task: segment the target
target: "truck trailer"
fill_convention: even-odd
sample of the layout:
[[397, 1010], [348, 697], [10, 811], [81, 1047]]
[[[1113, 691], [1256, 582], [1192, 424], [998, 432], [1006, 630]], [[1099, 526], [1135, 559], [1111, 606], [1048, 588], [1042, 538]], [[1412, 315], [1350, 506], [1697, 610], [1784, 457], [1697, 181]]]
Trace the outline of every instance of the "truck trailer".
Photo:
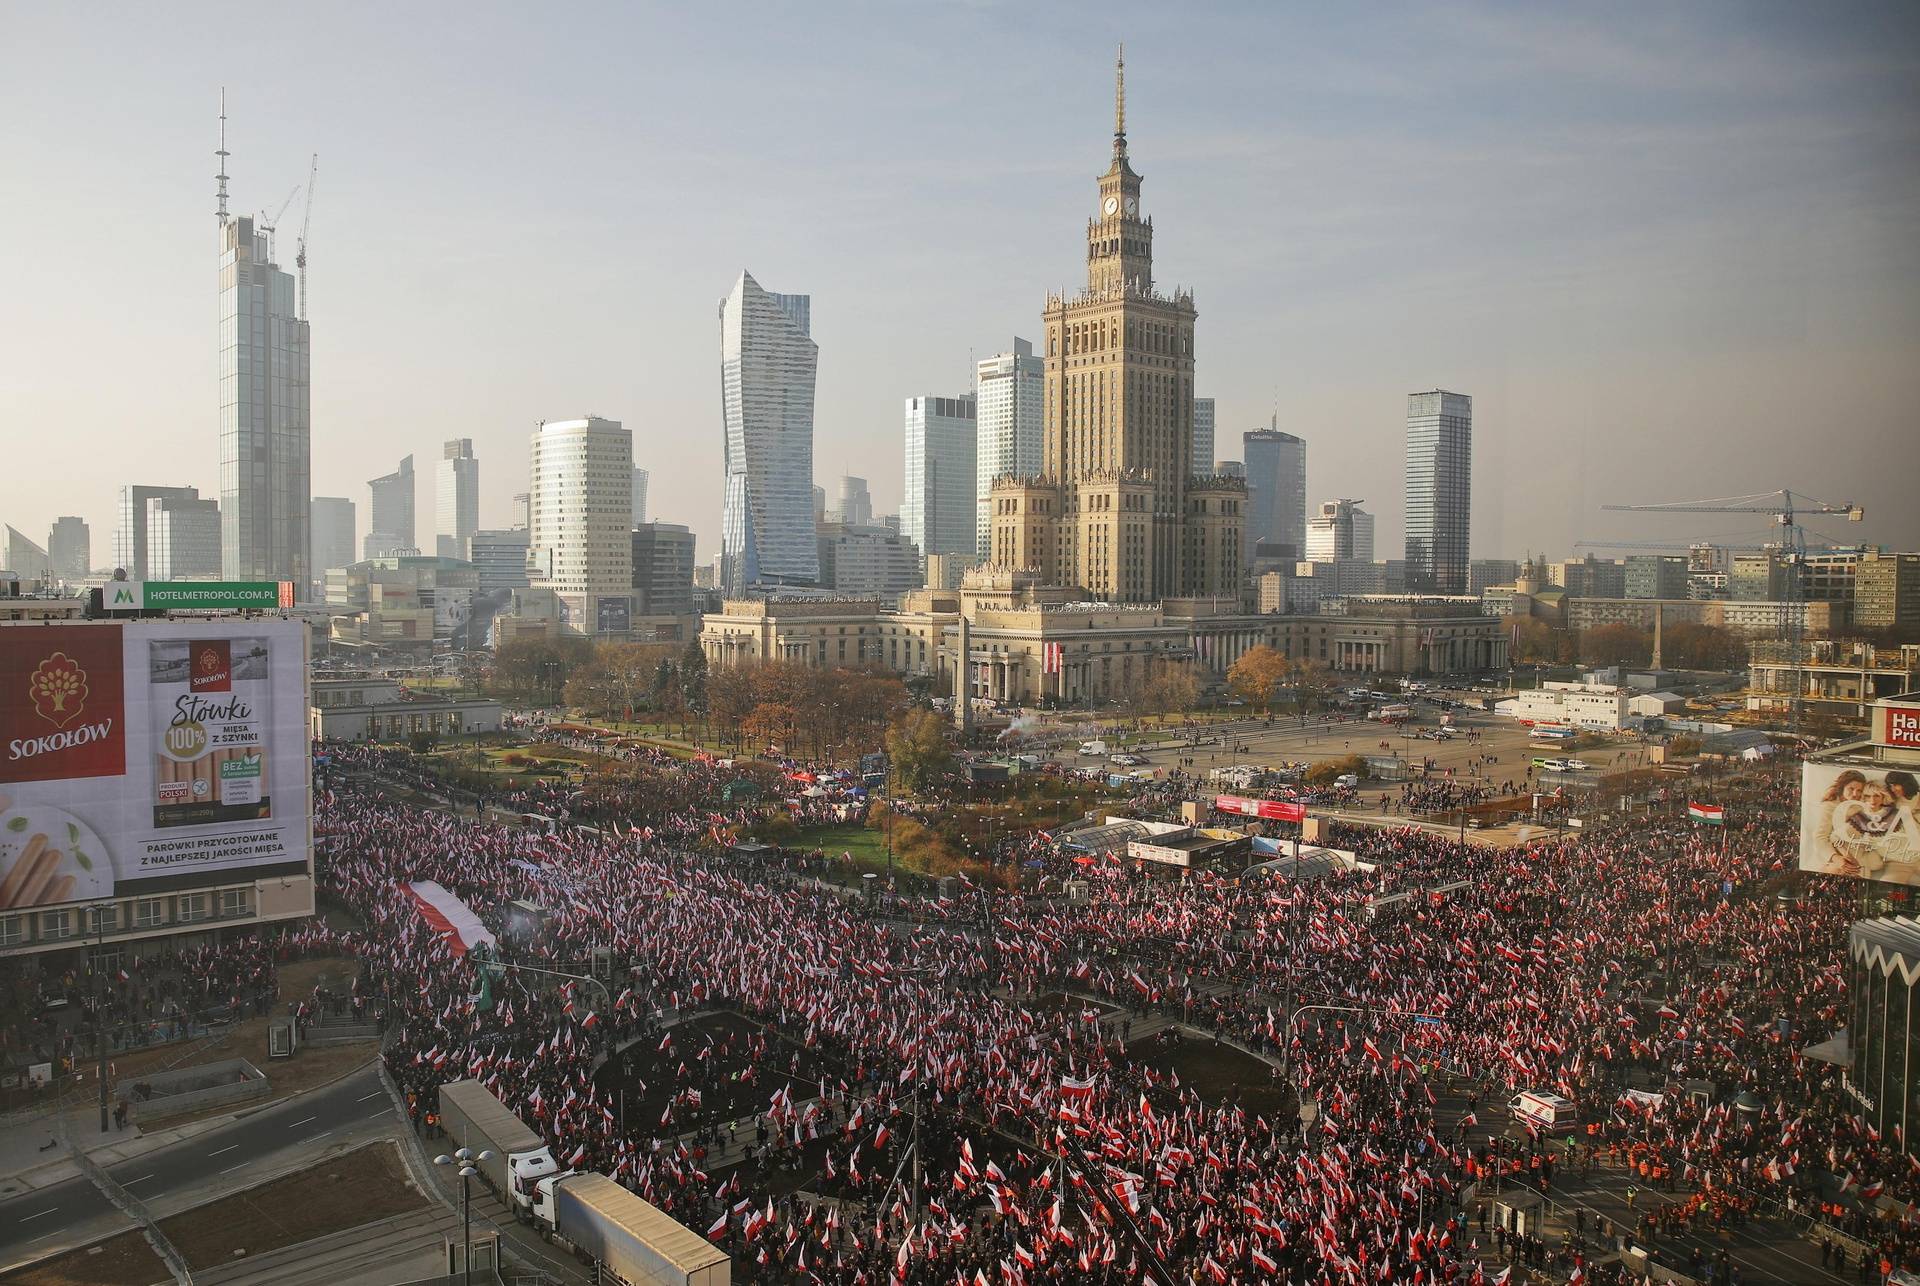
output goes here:
[[[446, 1083], [440, 1089], [440, 1120], [453, 1148], [467, 1147], [476, 1159], [472, 1162], [484, 1178], [520, 1220], [530, 1219], [538, 1181], [556, 1173], [559, 1166], [542, 1138], [519, 1119], [481, 1082], [469, 1079]], [[484, 1150], [494, 1154], [485, 1160], [477, 1159]]]
[[731, 1286], [731, 1257], [699, 1235], [609, 1177], [595, 1173], [576, 1173], [543, 1179], [538, 1185], [534, 1220], [554, 1238], [591, 1259], [598, 1268], [601, 1282], [616, 1280], [632, 1286]]

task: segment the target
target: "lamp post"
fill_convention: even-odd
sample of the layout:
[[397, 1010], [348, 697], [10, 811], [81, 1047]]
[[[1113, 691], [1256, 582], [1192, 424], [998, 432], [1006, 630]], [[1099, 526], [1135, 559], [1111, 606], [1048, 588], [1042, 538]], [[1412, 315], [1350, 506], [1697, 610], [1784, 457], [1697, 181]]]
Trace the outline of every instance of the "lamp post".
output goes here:
[[93, 904], [89, 909], [93, 918], [97, 947], [94, 962], [94, 970], [98, 980], [95, 989], [97, 1001], [95, 1020], [99, 1086], [100, 1129], [103, 1134], [109, 1131], [108, 1063], [105, 1031], [108, 1006], [105, 977], [104, 940], [107, 923], [107, 912], [117, 904], [109, 902]]
[[493, 1160], [496, 1154], [490, 1150], [483, 1150], [476, 1154], [462, 1146], [452, 1154], [442, 1154], [434, 1158], [436, 1166], [456, 1166], [461, 1183], [463, 1236], [462, 1241], [462, 1255], [463, 1279], [466, 1286], [471, 1286], [470, 1194], [469, 1180], [479, 1172], [475, 1163]]

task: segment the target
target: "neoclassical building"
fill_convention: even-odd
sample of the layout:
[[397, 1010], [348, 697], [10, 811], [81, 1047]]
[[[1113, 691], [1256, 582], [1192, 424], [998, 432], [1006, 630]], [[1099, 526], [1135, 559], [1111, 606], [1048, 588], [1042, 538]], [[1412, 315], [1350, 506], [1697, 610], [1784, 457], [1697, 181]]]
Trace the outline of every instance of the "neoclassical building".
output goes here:
[[1125, 133], [1124, 62], [1116, 67], [1116, 113], [1111, 165], [1098, 179], [1096, 215], [1086, 224], [1087, 285], [1075, 296], [1050, 295], [1044, 308], [1043, 467], [1039, 475], [997, 477], [989, 494], [989, 564], [1038, 574], [1046, 584], [1084, 587], [1096, 600], [1145, 604], [1183, 595], [1238, 594], [1246, 484], [1240, 479], [1194, 474], [1193, 443], [1195, 305], [1190, 291], [1160, 292], [1152, 277], [1153, 221], [1140, 210], [1141, 177], [1130, 166]]

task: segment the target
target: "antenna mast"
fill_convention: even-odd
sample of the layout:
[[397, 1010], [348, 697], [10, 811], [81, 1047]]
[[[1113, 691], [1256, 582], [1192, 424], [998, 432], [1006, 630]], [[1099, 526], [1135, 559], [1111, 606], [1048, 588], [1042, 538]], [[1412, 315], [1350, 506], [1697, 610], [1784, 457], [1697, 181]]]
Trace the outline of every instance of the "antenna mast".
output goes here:
[[219, 171], [216, 176], [217, 182], [217, 218], [220, 227], [224, 229], [229, 222], [228, 199], [226, 164], [229, 153], [226, 146], [226, 114], [225, 91], [224, 86], [221, 91], [221, 101], [219, 119], [219, 146], [216, 153], [219, 163]]

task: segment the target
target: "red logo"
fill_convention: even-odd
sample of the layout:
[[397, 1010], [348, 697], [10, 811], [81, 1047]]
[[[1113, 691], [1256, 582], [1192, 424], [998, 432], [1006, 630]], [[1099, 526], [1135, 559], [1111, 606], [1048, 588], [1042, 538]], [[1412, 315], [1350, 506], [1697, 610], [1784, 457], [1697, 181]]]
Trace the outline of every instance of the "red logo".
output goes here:
[[227, 640], [204, 640], [192, 644], [190, 686], [192, 692], [222, 692], [231, 690], [231, 668], [230, 645]]
[[56, 728], [64, 728], [83, 713], [89, 690], [86, 671], [79, 663], [65, 653], [56, 651], [43, 660], [29, 678], [28, 695], [37, 713]]
[[1881, 741], [1886, 745], [1903, 748], [1920, 748], [1920, 706], [1883, 706], [1884, 715]]

